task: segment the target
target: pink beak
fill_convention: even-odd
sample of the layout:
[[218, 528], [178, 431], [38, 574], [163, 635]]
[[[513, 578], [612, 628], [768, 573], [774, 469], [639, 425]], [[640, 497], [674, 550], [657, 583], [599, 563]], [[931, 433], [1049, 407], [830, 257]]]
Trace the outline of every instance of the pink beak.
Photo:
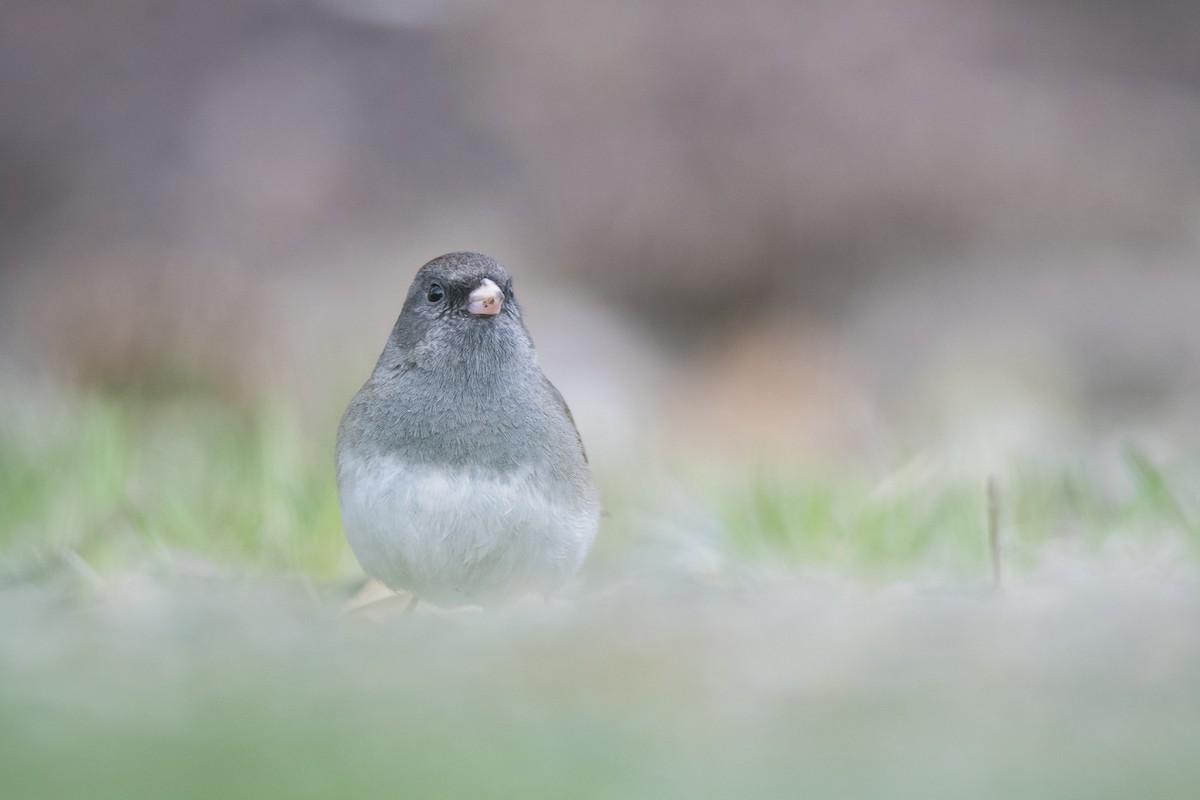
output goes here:
[[503, 292], [494, 281], [486, 278], [469, 294], [467, 308], [468, 312], [474, 315], [494, 315], [500, 312], [503, 304]]

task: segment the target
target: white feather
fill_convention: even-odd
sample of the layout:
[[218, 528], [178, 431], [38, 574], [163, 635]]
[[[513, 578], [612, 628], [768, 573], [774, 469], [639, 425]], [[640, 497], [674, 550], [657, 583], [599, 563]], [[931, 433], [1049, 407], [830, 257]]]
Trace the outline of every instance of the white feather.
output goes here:
[[576, 573], [591, 547], [599, 517], [597, 504], [585, 497], [556, 497], [547, 487], [562, 483], [529, 467], [502, 474], [487, 470], [414, 466], [388, 456], [368, 458], [346, 454], [340, 462], [338, 478], [343, 519], [348, 541], [365, 571], [389, 586], [412, 590], [417, 596], [440, 605], [476, 604], [508, 600], [530, 592], [549, 593]]

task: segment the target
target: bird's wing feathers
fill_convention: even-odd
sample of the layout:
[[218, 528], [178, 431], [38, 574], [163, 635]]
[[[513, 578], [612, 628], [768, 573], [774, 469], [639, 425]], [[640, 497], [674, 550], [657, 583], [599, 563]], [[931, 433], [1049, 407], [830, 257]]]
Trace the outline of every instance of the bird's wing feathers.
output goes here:
[[575, 434], [579, 449], [585, 463], [589, 463], [586, 451], [579, 433], [571, 411], [562, 395], [556, 387], [543, 375], [542, 380], [543, 386], [556, 403], [563, 414], [566, 418]]

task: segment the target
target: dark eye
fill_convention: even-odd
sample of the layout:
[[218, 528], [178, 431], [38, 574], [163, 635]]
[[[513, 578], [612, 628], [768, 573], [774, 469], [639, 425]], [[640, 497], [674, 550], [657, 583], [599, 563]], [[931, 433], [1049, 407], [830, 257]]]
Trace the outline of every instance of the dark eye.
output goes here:
[[444, 296], [444, 290], [438, 283], [432, 283], [428, 291], [427, 298], [430, 302], [435, 303], [441, 301]]

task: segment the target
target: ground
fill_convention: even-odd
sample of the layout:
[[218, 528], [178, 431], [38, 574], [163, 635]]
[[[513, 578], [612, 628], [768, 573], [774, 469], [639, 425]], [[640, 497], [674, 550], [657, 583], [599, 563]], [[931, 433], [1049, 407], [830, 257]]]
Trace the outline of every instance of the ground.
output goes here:
[[819, 475], [767, 465], [596, 464], [608, 508], [596, 552], [583, 575], [559, 598], [499, 611], [365, 615], [342, 611], [363, 580], [340, 536], [328, 447], [280, 406], [240, 412], [210, 401], [27, 397], [9, 402], [0, 447], [0, 768], [7, 797], [731, 797], [1185, 797], [1200, 783], [1194, 749], [1200, 730], [1200, 593], [1194, 456], [1159, 460], [1131, 447], [1109, 463], [1017, 464], [997, 475], [1003, 582], [992, 583], [984, 482], [967, 470], [899, 467], [889, 481], [848, 474]]

